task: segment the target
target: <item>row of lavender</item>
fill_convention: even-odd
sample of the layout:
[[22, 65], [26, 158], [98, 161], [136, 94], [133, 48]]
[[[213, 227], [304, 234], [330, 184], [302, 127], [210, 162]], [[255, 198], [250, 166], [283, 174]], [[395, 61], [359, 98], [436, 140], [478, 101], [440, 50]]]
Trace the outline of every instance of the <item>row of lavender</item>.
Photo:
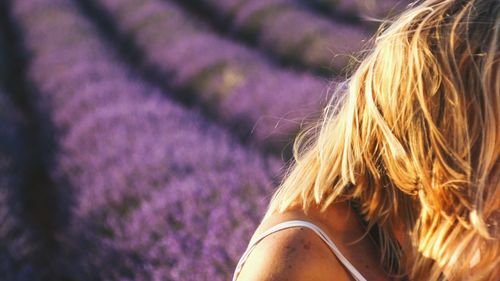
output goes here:
[[57, 131], [58, 146], [55, 153], [55, 168], [51, 175], [54, 181], [67, 188], [73, 203], [70, 222], [67, 227], [54, 234], [60, 246], [52, 265], [51, 279], [78, 280], [227, 280], [252, 231], [259, 220], [282, 164], [274, 158], [264, 158], [251, 148], [244, 148], [223, 129], [206, 121], [198, 114], [187, 110], [170, 101], [165, 94], [132, 76], [125, 66], [116, 60], [115, 54], [101, 42], [91, 24], [84, 19], [69, 0], [27, 0], [13, 2], [13, 14], [22, 32], [31, 58], [28, 76], [40, 92], [40, 108], [48, 112]]
[[22, 139], [23, 139], [22, 122], [21, 116], [14, 108], [12, 103], [9, 99], [4, 91], [0, 89], [0, 201], [0, 277], [3, 280], [37, 280], [33, 274], [33, 267], [31, 261], [32, 254], [35, 249], [33, 234], [30, 228], [26, 222], [23, 215], [21, 183], [25, 174], [28, 159], [26, 159]]
[[[314, 118], [327, 99], [324, 94], [326, 87], [325, 81], [310, 74], [286, 71], [270, 64], [268, 59], [258, 52], [250, 49], [233, 39], [222, 37], [195, 16], [189, 13], [171, 0], [93, 0], [88, 2], [103, 15], [108, 15], [123, 39], [132, 39], [132, 44], [143, 54], [145, 66], [154, 68], [174, 89], [189, 89], [208, 112], [214, 113], [221, 122], [230, 126], [233, 131], [245, 137], [249, 135], [262, 145], [278, 150], [293, 137], [306, 117]], [[298, 1], [282, 0], [265, 1], [257, 0], [231, 1], [202, 0], [190, 0], [196, 4], [208, 6], [214, 11], [213, 16], [224, 19], [238, 33], [255, 35], [261, 49], [267, 50], [276, 57], [297, 59], [312, 68], [325, 68], [325, 62], [337, 69], [345, 67], [351, 54], [359, 50], [369, 33], [361, 26], [334, 21], [304, 8]], [[382, 3], [402, 6], [403, 0], [387, 0]]]
[[313, 0], [311, 1], [320, 7], [318, 8], [326, 9], [335, 16], [341, 14], [345, 14], [350, 17], [365, 20], [369, 22], [379, 22], [379, 21], [392, 16], [403, 10], [411, 1], [409, 0]]
[[[219, 0], [189, 0], [193, 5], [205, 7], [218, 24], [230, 26], [229, 30], [243, 38], [248, 38], [260, 48], [282, 60], [308, 67], [323, 73], [337, 73], [343, 70], [348, 63], [351, 55], [361, 50], [364, 42], [369, 38], [369, 30], [365, 26], [355, 23], [349, 23], [339, 20], [335, 17], [329, 17], [316, 13], [306, 5], [309, 1], [287, 0], [239, 0], [235, 1]], [[344, 1], [338, 5], [340, 6], [345, 2], [356, 2], [352, 0]]]
[[120, 33], [127, 38], [131, 38], [144, 55], [146, 66], [153, 66], [174, 89], [188, 89], [198, 97], [202, 106], [215, 114], [217, 119], [244, 137], [250, 137], [265, 146], [279, 149], [293, 137], [306, 117], [315, 118], [326, 100], [326, 81], [308, 74], [280, 69], [272, 65], [262, 54], [226, 38], [219, 36], [174, 3], [163, 0], [100, 0], [94, 2], [99, 8], [110, 14]]
[[32, 242], [34, 241], [33, 234], [27, 224], [23, 217], [21, 182], [26, 170], [27, 164], [27, 159], [24, 152], [25, 148], [23, 145], [23, 122], [21, 113], [16, 110], [5, 89], [5, 84], [7, 73], [7, 55], [5, 39], [0, 35], [0, 279], [5, 280], [36, 280], [32, 274], [33, 270], [30, 258], [35, 246]]

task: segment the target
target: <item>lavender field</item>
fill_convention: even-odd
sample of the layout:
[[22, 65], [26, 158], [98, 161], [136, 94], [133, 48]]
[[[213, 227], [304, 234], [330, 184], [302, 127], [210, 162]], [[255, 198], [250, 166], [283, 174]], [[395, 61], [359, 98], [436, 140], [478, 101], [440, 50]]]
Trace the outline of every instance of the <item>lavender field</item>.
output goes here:
[[405, 7], [410, 0], [314, 0], [8, 0], [0, 2], [0, 280], [229, 280], [238, 259], [265, 211], [268, 201], [283, 175], [290, 156], [293, 139], [304, 128], [319, 117], [339, 84], [346, 78], [377, 28], [377, 21]]

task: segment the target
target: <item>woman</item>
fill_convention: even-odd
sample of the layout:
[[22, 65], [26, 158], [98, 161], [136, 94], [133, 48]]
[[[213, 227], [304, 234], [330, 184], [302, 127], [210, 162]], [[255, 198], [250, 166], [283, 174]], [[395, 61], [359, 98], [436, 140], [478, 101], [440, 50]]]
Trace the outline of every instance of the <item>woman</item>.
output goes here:
[[346, 85], [342, 101], [326, 108], [321, 123], [301, 135], [294, 145], [295, 161], [271, 201], [267, 213], [254, 235], [235, 272], [236, 280], [500, 280], [500, 50], [500, 0], [426, 0], [411, 7], [376, 37], [374, 48], [364, 59]]

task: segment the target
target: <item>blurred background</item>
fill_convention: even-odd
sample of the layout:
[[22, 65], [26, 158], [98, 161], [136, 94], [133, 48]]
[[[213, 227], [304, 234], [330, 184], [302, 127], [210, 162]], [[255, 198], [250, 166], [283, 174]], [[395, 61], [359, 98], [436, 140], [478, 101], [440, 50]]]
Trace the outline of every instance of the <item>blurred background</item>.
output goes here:
[[236, 263], [260, 220], [290, 158], [293, 139], [300, 130], [318, 118], [339, 83], [347, 78], [383, 19], [393, 16], [410, 4], [408, 0], [2, 0], [0, 6], [0, 280], [230, 280]]

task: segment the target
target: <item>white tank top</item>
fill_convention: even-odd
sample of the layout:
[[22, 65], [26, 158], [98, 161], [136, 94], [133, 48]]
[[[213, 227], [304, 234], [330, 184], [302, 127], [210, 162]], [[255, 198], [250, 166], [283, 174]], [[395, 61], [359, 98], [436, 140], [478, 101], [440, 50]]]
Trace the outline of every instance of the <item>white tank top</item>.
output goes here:
[[298, 220], [290, 220], [278, 224], [270, 228], [266, 231], [254, 239], [251, 240], [246, 250], [241, 257], [238, 263], [233, 276], [232, 280], [235, 281], [241, 270], [243, 265], [251, 252], [255, 247], [257, 243], [267, 236], [275, 232], [285, 229], [295, 227], [306, 227], [314, 231], [329, 247], [334, 254], [338, 259], [352, 275], [355, 280], [360, 281], [367, 281], [361, 274], [345, 257], [338, 248], [328, 236], [321, 228], [314, 224], [308, 221]]

